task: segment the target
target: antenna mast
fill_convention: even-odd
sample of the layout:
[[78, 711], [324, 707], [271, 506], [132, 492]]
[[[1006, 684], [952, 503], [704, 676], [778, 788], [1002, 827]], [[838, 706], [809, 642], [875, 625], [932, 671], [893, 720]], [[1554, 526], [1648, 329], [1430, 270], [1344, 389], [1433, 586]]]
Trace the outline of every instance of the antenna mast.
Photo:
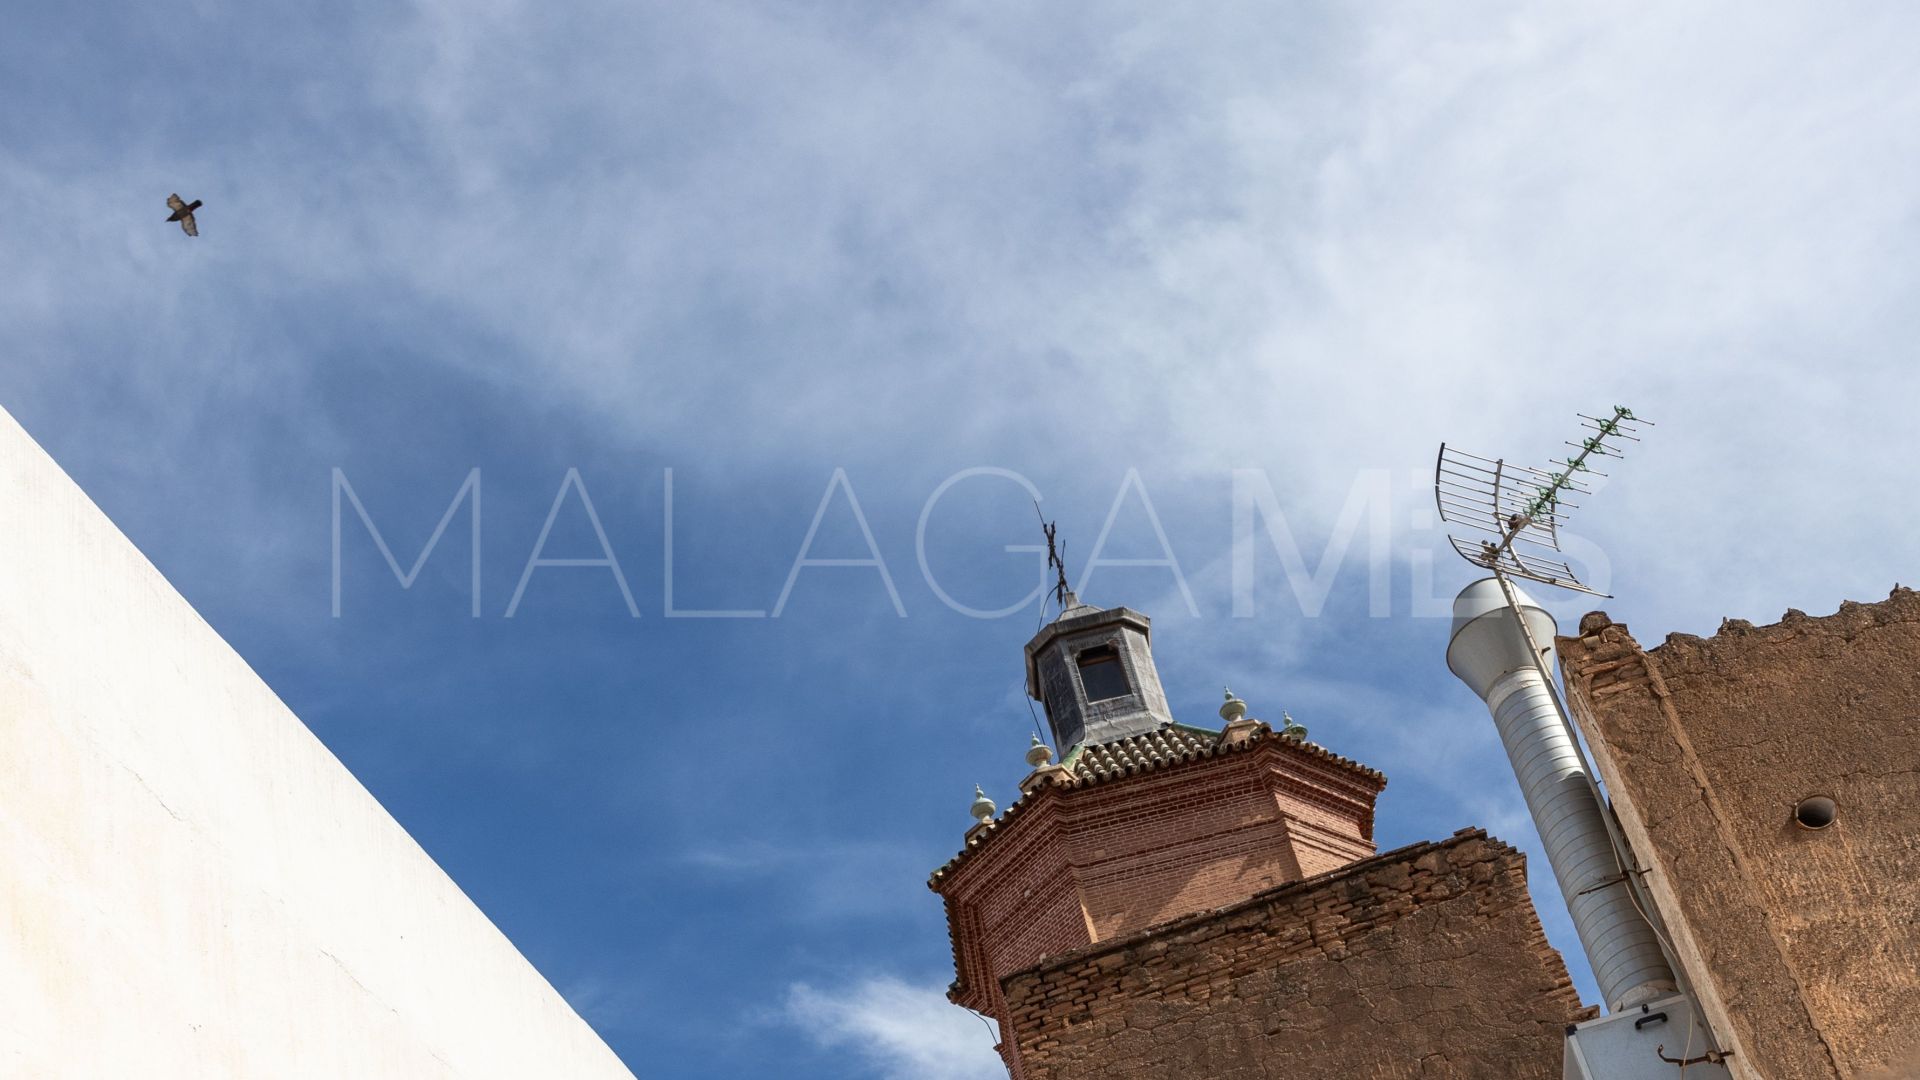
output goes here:
[[[1466, 561], [1492, 572], [1512, 629], [1486, 624], [1472, 585], [1456, 600], [1454, 633], [1448, 651], [1449, 667], [1488, 703], [1580, 938], [1611, 1012], [1675, 986], [1692, 996], [1684, 978], [1671, 963], [1671, 947], [1648, 910], [1652, 904], [1631, 869], [1634, 865], [1549, 668], [1554, 621], [1542, 608], [1523, 604], [1514, 577], [1594, 595], [1605, 595], [1582, 584], [1560, 554], [1558, 531], [1575, 505], [1565, 496], [1588, 492], [1581, 478], [1597, 474], [1588, 462], [1594, 457], [1622, 457], [1625, 441], [1637, 441], [1641, 425], [1652, 425], [1619, 405], [1608, 416], [1580, 416], [1586, 435], [1568, 445], [1576, 452], [1541, 470], [1469, 454], [1442, 444], [1436, 468], [1435, 497], [1442, 521], [1491, 536], [1467, 538], [1448, 534], [1453, 547]], [[1558, 732], [1536, 725], [1541, 714], [1554, 715]], [[1594, 851], [1608, 851], [1614, 875], [1594, 858]], [[1496, 683], [1510, 687], [1496, 698]]]

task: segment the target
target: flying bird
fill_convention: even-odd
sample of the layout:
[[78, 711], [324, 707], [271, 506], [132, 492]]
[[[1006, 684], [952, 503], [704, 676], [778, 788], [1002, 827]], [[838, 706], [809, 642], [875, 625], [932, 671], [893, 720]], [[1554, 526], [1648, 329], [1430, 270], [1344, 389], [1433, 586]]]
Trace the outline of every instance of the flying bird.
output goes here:
[[202, 206], [202, 201], [197, 199], [190, 203], [185, 203], [176, 192], [168, 196], [167, 205], [174, 211], [167, 220], [179, 222], [184, 232], [191, 237], [197, 237], [198, 233], [193, 212]]

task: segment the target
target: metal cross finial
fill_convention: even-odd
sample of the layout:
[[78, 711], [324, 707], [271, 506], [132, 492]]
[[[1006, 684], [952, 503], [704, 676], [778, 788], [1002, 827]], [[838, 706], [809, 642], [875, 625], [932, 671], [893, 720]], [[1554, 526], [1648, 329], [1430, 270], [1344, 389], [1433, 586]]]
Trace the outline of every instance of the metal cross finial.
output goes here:
[[1040, 513], [1037, 501], [1035, 504], [1036, 514], [1040, 519], [1047, 546], [1048, 567], [1055, 571], [1056, 581], [1052, 590], [1056, 606], [1064, 610], [1067, 605], [1067, 599], [1072, 593], [1068, 585], [1063, 555], [1064, 545], [1056, 542], [1057, 523], [1046, 521]]

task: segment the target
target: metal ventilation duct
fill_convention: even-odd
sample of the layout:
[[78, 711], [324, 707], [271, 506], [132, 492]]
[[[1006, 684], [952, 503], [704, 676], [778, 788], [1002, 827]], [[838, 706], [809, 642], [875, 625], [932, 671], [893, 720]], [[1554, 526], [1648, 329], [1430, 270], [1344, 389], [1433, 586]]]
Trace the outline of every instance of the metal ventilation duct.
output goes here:
[[[1675, 979], [1653, 933], [1628, 894], [1595, 793], [1543, 669], [1552, 663], [1553, 617], [1518, 590], [1514, 592], [1528, 625], [1524, 632], [1497, 579], [1489, 577], [1471, 584], [1457, 597], [1447, 659], [1449, 668], [1481, 697], [1490, 710], [1602, 994], [1610, 1012], [1675, 992]], [[1543, 651], [1537, 661], [1528, 642], [1527, 632]]]

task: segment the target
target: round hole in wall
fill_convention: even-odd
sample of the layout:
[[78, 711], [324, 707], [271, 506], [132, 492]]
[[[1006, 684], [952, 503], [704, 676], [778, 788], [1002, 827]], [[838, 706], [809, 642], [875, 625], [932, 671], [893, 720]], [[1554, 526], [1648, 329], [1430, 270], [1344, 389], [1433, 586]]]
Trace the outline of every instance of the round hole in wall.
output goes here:
[[1809, 830], [1822, 830], [1833, 824], [1837, 817], [1837, 807], [1833, 799], [1823, 796], [1814, 796], [1799, 801], [1794, 810], [1794, 819], [1797, 824]]

